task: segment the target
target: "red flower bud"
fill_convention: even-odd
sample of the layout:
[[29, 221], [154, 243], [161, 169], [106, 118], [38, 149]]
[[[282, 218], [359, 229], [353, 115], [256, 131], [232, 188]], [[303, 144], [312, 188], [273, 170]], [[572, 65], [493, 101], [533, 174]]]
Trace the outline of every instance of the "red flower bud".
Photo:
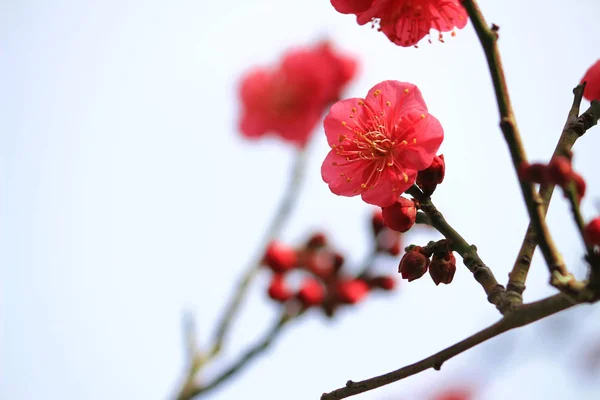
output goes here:
[[359, 279], [351, 279], [353, 280], [340, 281], [337, 285], [337, 295], [339, 299], [342, 303], [351, 304], [355, 304], [362, 300], [369, 292], [369, 287], [367, 283], [363, 280]]
[[334, 256], [334, 270], [337, 271], [342, 267], [345, 261], [345, 259], [343, 255], [339, 253], [335, 253]]
[[401, 245], [399, 241], [396, 241], [392, 246], [387, 249], [388, 254], [389, 254], [392, 256], [398, 256], [401, 252]]
[[580, 201], [584, 196], [586, 192], [586, 184], [582, 176], [577, 173], [573, 172], [571, 178], [574, 181], [576, 188], [579, 200]]
[[309, 307], [319, 305], [323, 302], [325, 295], [324, 289], [322, 285], [316, 279], [310, 278], [306, 278], [303, 282], [300, 289], [297, 294], [297, 297], [304, 307], [308, 308]]
[[600, 217], [596, 217], [596, 218], [590, 221], [586, 226], [584, 230], [584, 236], [586, 241], [589, 246], [600, 246]]
[[282, 273], [290, 270], [295, 266], [298, 258], [295, 249], [281, 242], [275, 240], [270, 242], [267, 248], [262, 262], [269, 267], [275, 272]]
[[376, 237], [378, 251], [384, 252], [389, 254], [395, 256], [399, 255], [401, 251], [401, 235], [397, 232], [386, 228]]
[[422, 189], [426, 196], [430, 196], [435, 190], [437, 185], [443, 182], [445, 174], [445, 163], [443, 155], [436, 155], [433, 160], [430, 166], [424, 170], [418, 172], [416, 180], [417, 185]]
[[322, 278], [331, 275], [334, 268], [335, 259], [334, 254], [326, 250], [320, 250], [322, 251], [310, 252], [308, 255], [306, 261], [306, 269], [311, 272], [315, 275]]
[[284, 302], [290, 299], [293, 294], [285, 282], [284, 278], [282, 274], [275, 274], [273, 276], [268, 289], [268, 294], [270, 298], [276, 301], [280, 302]]
[[553, 157], [548, 166], [546, 173], [546, 175], [549, 181], [554, 184], [563, 187], [572, 179], [573, 172], [570, 160], [563, 156], [556, 156], [558, 157]]
[[327, 244], [327, 240], [325, 234], [321, 232], [317, 232], [312, 235], [307, 242], [306, 247], [310, 249], [317, 249], [323, 247]]
[[397, 202], [387, 207], [382, 207], [382, 214], [385, 225], [391, 229], [400, 232], [406, 232], [414, 225], [416, 218], [417, 210], [414, 201], [403, 197], [400, 197]]
[[456, 260], [454, 256], [452, 250], [444, 253], [438, 253], [434, 254], [429, 267], [429, 272], [431, 277], [437, 286], [441, 283], [448, 284], [452, 282], [456, 269]]
[[421, 247], [415, 246], [404, 254], [399, 264], [398, 272], [401, 273], [402, 279], [407, 279], [409, 282], [419, 278], [424, 275], [428, 268], [430, 261], [428, 257], [421, 252]]
[[548, 165], [539, 163], [531, 164], [524, 163], [519, 167], [518, 174], [519, 178], [524, 181], [536, 183], [544, 183], [548, 181], [547, 170], [548, 172]]
[[372, 229], [374, 236], [377, 236], [381, 230], [385, 228], [385, 226], [383, 218], [381, 209], [378, 209], [373, 212], [371, 219]]
[[371, 279], [370, 279], [369, 283], [372, 288], [377, 288], [382, 289], [388, 291], [393, 290], [396, 286], [396, 280], [391, 276], [379, 276]]

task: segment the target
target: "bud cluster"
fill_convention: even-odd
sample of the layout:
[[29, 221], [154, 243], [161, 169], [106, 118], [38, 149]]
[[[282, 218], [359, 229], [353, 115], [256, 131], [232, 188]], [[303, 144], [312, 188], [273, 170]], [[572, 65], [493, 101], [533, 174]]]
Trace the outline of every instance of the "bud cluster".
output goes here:
[[404, 279], [408, 280], [409, 282], [420, 278], [428, 271], [432, 279], [437, 286], [441, 283], [448, 284], [452, 282], [456, 269], [456, 260], [452, 250], [446, 241], [441, 241], [431, 246], [424, 247], [411, 245], [407, 249], [399, 264], [398, 271]]
[[582, 176], [573, 170], [570, 157], [561, 156], [554, 156], [548, 164], [537, 163], [531, 164], [523, 164], [519, 169], [519, 176], [522, 180], [535, 183], [542, 183], [551, 184], [559, 186], [564, 190], [568, 190], [568, 186], [573, 182], [580, 202], [586, 191], [586, 184]]
[[[344, 270], [344, 259], [343, 255], [333, 250], [330, 246], [326, 237], [323, 233], [314, 233], [301, 248], [295, 248], [275, 240], [270, 242], [263, 257], [263, 265], [271, 270], [273, 274], [268, 289], [269, 297], [279, 303], [298, 302], [302, 308], [321, 307], [326, 315], [333, 316], [336, 309], [341, 305], [350, 305], [359, 303], [373, 290], [389, 291], [395, 288], [396, 283], [394, 278], [390, 276], [372, 276], [362, 275], [354, 278]], [[303, 279], [297, 288], [293, 288], [287, 278], [291, 271], [302, 273]]]

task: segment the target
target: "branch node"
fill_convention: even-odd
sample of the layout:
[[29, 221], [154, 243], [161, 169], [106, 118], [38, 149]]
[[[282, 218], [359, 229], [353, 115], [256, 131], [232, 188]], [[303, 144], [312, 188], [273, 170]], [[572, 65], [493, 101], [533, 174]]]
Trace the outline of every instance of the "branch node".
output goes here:
[[439, 362], [437, 362], [433, 364], [433, 369], [437, 371], [441, 370], [441, 368], [443, 364], [443, 362], [441, 361]]
[[354, 381], [350, 380], [348, 380], [345, 385], [348, 388], [352, 387], [355, 383]]

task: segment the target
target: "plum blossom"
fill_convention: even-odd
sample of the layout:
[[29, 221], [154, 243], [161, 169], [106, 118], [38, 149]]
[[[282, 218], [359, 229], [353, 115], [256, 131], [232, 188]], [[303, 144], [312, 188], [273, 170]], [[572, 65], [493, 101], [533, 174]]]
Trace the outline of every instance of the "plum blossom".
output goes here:
[[371, 22], [379, 24], [379, 29], [395, 44], [406, 47], [415, 45], [422, 39], [429, 34], [430, 30], [434, 29], [440, 32], [440, 38], [442, 42], [442, 32], [454, 31], [455, 28], [462, 29], [466, 25], [468, 18], [466, 11], [461, 5], [459, 0], [331, 0], [332, 4], [337, 11], [344, 14], [356, 14], [357, 22], [361, 25]]
[[414, 84], [389, 80], [375, 85], [368, 93], [365, 99], [353, 98], [342, 100], [334, 104], [324, 121], [324, 127], [330, 150], [321, 167], [322, 177], [334, 194], [345, 196], [353, 196], [360, 195], [365, 202], [382, 207], [390, 206], [414, 183], [418, 172], [430, 166], [437, 151], [443, 141], [443, 129], [438, 120], [429, 113], [420, 91]]
[[295, 49], [285, 54], [280, 65], [272, 68], [262, 67], [253, 69], [243, 77], [240, 86], [240, 93], [242, 108], [242, 115], [239, 123], [242, 134], [249, 138], [259, 138], [268, 133], [272, 133], [300, 147], [304, 147], [328, 104], [338, 99], [342, 90], [355, 75], [357, 64], [354, 59], [336, 53], [328, 42], [323, 42], [312, 48]]

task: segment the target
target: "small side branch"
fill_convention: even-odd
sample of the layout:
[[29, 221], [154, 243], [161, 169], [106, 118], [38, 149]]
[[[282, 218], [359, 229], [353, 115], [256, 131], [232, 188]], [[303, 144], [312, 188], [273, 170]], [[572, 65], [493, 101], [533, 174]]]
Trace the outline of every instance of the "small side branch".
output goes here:
[[[567, 120], [557, 144], [553, 153], [553, 157], [561, 155], [567, 155], [573, 147], [577, 139], [585, 134], [587, 130], [596, 125], [600, 117], [600, 102], [594, 100], [590, 107], [580, 116], [578, 116], [585, 86], [583, 83], [573, 89], [574, 97], [573, 104], [568, 114]], [[536, 247], [535, 232], [531, 223], [528, 227], [521, 247], [512, 270], [509, 276], [509, 281], [507, 287], [507, 299], [515, 298], [517, 303], [521, 302], [521, 295], [524, 289], [527, 276], [533, 255]], [[544, 210], [544, 215], [547, 211], [554, 191], [554, 185], [545, 183], [541, 184], [538, 192], [543, 202]]]
[[431, 368], [439, 370], [446, 361], [463, 352], [475, 346], [512, 329], [524, 326], [578, 304], [563, 294], [558, 294], [548, 298], [516, 308], [514, 312], [504, 317], [499, 321], [462, 341], [418, 362], [385, 374], [358, 382], [350, 381], [343, 387], [322, 395], [320, 400], [334, 400], [341, 399], [369, 391], [400, 380]]
[[[526, 154], [517, 125], [509, 96], [503, 68], [497, 44], [499, 27], [496, 25], [488, 26], [475, 0], [463, 0], [462, 4], [467, 11], [485, 53], [494, 87], [500, 118], [500, 126], [509, 149], [515, 171], [518, 172], [519, 168], [527, 162]], [[572, 277], [567, 270], [560, 254], [555, 245], [545, 221], [545, 210], [541, 199], [532, 183], [520, 180], [521, 189], [535, 234], [536, 241], [540, 247], [552, 277], [552, 284], [558, 287], [568, 286]]]
[[195, 384], [193, 380], [184, 385], [180, 393], [176, 400], [187, 400], [210, 391], [216, 388], [236, 374], [257, 356], [266, 350], [274, 341], [282, 331], [282, 330], [289, 322], [295, 318], [284, 312], [278, 320], [265, 335], [261, 340], [249, 349], [235, 362], [212, 381], [205, 385]]
[[413, 186], [406, 192], [419, 201], [421, 209], [428, 218], [428, 223], [437, 230], [447, 239], [451, 240], [453, 249], [463, 258], [463, 262], [483, 288], [490, 302], [495, 305], [500, 309], [503, 303], [502, 299], [504, 291], [504, 287], [498, 283], [492, 271], [481, 259], [478, 254], [475, 246], [468, 243], [445, 219], [443, 215], [435, 206], [429, 197], [425, 196], [423, 192], [417, 187]]
[[235, 291], [233, 296], [224, 313], [218, 325], [217, 332], [215, 336], [209, 357], [213, 357], [220, 351], [231, 324], [244, 298], [251, 283], [259, 270], [264, 251], [270, 241], [279, 235], [284, 223], [290, 214], [298, 197], [298, 192], [304, 179], [306, 159], [306, 151], [303, 149], [297, 153], [290, 181], [273, 219], [259, 247], [259, 253], [254, 261], [249, 264]]

